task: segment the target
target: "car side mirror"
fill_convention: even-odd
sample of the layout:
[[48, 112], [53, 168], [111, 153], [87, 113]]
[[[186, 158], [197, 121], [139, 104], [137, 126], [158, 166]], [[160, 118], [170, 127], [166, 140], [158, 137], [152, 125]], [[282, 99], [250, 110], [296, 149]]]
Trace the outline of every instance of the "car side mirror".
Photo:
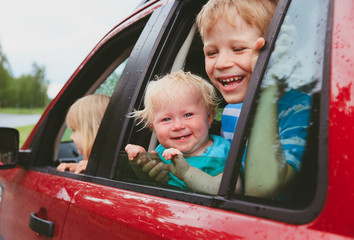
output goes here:
[[18, 158], [19, 146], [19, 131], [13, 128], [0, 127], [0, 169], [5, 169], [10, 168], [16, 166]]

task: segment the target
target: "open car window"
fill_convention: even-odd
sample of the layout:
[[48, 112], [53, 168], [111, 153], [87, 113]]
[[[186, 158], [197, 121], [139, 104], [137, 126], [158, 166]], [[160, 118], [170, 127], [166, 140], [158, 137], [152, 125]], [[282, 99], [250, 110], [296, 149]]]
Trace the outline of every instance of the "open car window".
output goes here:
[[[70, 100], [71, 104], [81, 97], [92, 94], [99, 94], [106, 95], [111, 97], [121, 77], [137, 40], [148, 18], [147, 16], [137, 22], [128, 29], [124, 30], [120, 37], [109, 41], [105, 43], [106, 47], [94, 55], [92, 62], [93, 67], [89, 64], [91, 67], [86, 71], [75, 79], [73, 79], [80, 83], [73, 83], [74, 86], [70, 88], [72, 95]], [[71, 129], [67, 127], [65, 121], [67, 110], [62, 113], [63, 122], [56, 140], [55, 149], [55, 156], [56, 164], [63, 162], [79, 162], [84, 158], [79, 153], [76, 146], [70, 138], [72, 133]], [[70, 105], [66, 106], [69, 110]]]
[[[318, 158], [317, 154], [318, 148], [318, 133], [321, 91], [323, 76], [326, 29], [327, 4], [322, 1], [312, 1], [309, 7], [307, 1], [298, 1], [291, 3], [283, 22], [267, 67], [259, 92], [248, 121], [249, 132], [243, 144], [245, 153], [242, 157], [240, 175], [244, 181], [254, 182], [253, 190], [248, 195], [257, 195], [256, 191], [267, 183], [267, 179], [258, 178], [250, 171], [255, 163], [252, 158], [262, 159], [267, 158], [268, 149], [277, 149], [277, 144], [281, 144], [281, 153], [285, 162], [295, 174], [293, 181], [274, 199], [286, 201], [301, 205], [313, 198], [316, 188], [315, 183], [317, 174]], [[273, 123], [278, 125], [277, 135], [268, 130], [272, 122], [267, 122], [266, 117], [272, 109], [276, 109], [276, 117]], [[272, 171], [269, 166], [260, 164], [265, 171]], [[267, 139], [276, 139], [271, 143]], [[239, 128], [236, 127], [235, 135]], [[271, 90], [276, 94], [270, 94]], [[267, 134], [273, 135], [267, 138]]]
[[[68, 163], [73, 162], [77, 163], [83, 159], [82, 155], [78, 152], [77, 148], [71, 139], [72, 129], [66, 126], [65, 130], [60, 143], [58, 154], [58, 159], [59, 163], [66, 162]], [[123, 71], [127, 61], [126, 59], [121, 62], [113, 72], [104, 80], [94, 92], [93, 94], [100, 94], [110, 96], [112, 95], [114, 90]]]

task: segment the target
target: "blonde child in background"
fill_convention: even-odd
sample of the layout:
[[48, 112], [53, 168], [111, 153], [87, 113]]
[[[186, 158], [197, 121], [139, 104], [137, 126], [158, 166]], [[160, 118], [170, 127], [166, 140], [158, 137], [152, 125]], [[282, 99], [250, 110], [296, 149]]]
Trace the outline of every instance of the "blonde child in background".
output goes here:
[[[188, 72], [179, 71], [167, 75], [159, 80], [150, 82], [147, 88], [144, 101], [145, 107], [142, 111], [134, 111], [133, 115], [148, 126], [155, 132], [160, 145], [155, 149], [158, 154], [164, 158], [162, 163], [153, 163], [151, 168], [142, 169], [147, 163], [139, 160], [139, 153], [147, 151], [142, 147], [137, 145], [128, 144], [125, 149], [127, 153], [134, 170], [138, 176], [147, 175], [153, 178], [164, 169], [170, 171], [168, 183], [182, 189], [188, 189], [197, 192], [211, 194], [216, 194], [219, 188], [220, 183], [226, 160], [230, 147], [230, 143], [222, 137], [214, 135], [209, 135], [209, 129], [215, 116], [215, 111], [218, 104], [216, 93], [212, 85], [203, 79]], [[204, 156], [206, 158], [193, 158], [192, 156]], [[187, 157], [181, 154], [191, 155]]]
[[[239, 104], [243, 102], [246, 94], [258, 53], [265, 43], [265, 35], [277, 5], [278, 0], [209, 0], [197, 17], [198, 28], [204, 45], [205, 63], [205, 69], [211, 81], [220, 92], [228, 104], [222, 117], [222, 131], [228, 133], [227, 137], [231, 142], [236, 126], [237, 116], [230, 114], [230, 108], [241, 108]], [[244, 190], [246, 195], [270, 198], [275, 198], [282, 194], [292, 185], [301, 166], [301, 160], [305, 145], [309, 120], [309, 107], [312, 99], [307, 95], [295, 90], [289, 90], [284, 93], [284, 82], [280, 82], [274, 78], [262, 91], [254, 121], [254, 127], [248, 140], [246, 159], [243, 159], [244, 169]], [[280, 51], [283, 49], [276, 46], [275, 51]], [[228, 121], [223, 121], [228, 117]]]
[[109, 102], [110, 97], [105, 95], [96, 94], [83, 97], [77, 100], [70, 108], [66, 116], [66, 123], [68, 127], [72, 129], [71, 141], [73, 141], [79, 152], [83, 157], [84, 160], [82, 160], [78, 163], [61, 163], [57, 168], [58, 171], [64, 171], [68, 169], [70, 172], [80, 173], [85, 171], [93, 144], [102, 119], [106, 109]]

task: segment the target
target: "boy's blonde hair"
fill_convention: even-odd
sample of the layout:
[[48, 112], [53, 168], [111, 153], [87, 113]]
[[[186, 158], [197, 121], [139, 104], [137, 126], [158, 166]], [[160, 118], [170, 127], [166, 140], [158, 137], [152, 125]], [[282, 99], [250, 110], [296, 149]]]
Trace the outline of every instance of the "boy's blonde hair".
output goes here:
[[92, 148], [93, 143], [95, 138], [102, 119], [106, 109], [109, 102], [110, 97], [105, 95], [95, 94], [83, 97], [79, 99], [70, 107], [68, 112], [66, 116], [66, 124], [72, 129], [79, 131], [81, 135], [81, 139], [83, 155], [84, 159], [88, 159]]
[[210, 31], [218, 19], [224, 18], [229, 24], [234, 26], [234, 20], [235, 14], [238, 14], [250, 27], [254, 27], [258, 29], [263, 37], [264, 37], [266, 33], [274, 12], [278, 3], [278, 0], [209, 0], [203, 7], [199, 13], [196, 20], [198, 27], [202, 40]]
[[[198, 95], [203, 101], [206, 107], [209, 114], [214, 114], [217, 107], [218, 107], [219, 101], [217, 94], [213, 85], [208, 82], [202, 78], [189, 72], [185, 72], [181, 70], [167, 75], [158, 80], [149, 82], [145, 95], [144, 100], [145, 109], [139, 111], [135, 111], [130, 115], [140, 120], [138, 123], [144, 123], [144, 127], [151, 126], [154, 118], [154, 112], [155, 108], [167, 101], [178, 101], [179, 98], [183, 98], [184, 95], [188, 90], [194, 94]], [[167, 98], [162, 100], [161, 98]]]

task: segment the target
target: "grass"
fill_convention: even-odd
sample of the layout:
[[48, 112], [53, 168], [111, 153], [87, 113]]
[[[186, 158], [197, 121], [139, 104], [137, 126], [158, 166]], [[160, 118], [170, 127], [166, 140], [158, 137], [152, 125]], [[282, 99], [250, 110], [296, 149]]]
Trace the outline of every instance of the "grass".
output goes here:
[[35, 108], [31, 109], [23, 108], [0, 108], [0, 113], [13, 114], [42, 114], [44, 112], [44, 108]]
[[35, 125], [30, 125], [26, 126], [23, 126], [15, 128], [19, 131], [19, 143], [20, 141], [19, 145], [21, 147], [24, 143], [27, 138], [31, 132]]
[[[0, 108], [0, 113], [13, 114], [41, 114], [44, 112], [44, 108], [34, 108], [30, 109], [24, 108]], [[16, 127], [16, 128], [19, 132], [19, 142], [20, 140], [19, 146], [21, 147], [24, 143], [27, 138], [31, 132], [35, 125], [30, 125], [26, 126]]]
[[[22, 147], [22, 146], [28, 137], [35, 125], [29, 125], [27, 126], [18, 127], [16, 128], [19, 132], [19, 146]], [[71, 137], [72, 131], [70, 128], [66, 128], [66, 129], [62, 137], [61, 141], [64, 142], [68, 142], [72, 141], [70, 137]]]

